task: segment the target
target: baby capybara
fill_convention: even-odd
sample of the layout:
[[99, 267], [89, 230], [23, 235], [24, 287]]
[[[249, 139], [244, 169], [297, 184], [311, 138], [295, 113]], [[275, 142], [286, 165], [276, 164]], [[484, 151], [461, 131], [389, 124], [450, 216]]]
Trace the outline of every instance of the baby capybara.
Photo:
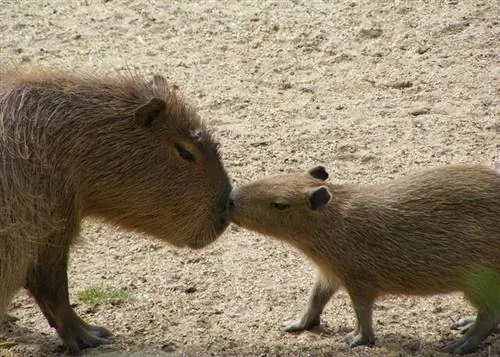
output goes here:
[[69, 249], [79, 234], [81, 222], [84, 217], [100, 217], [121, 227], [153, 236], [179, 247], [201, 248], [215, 240], [228, 226], [225, 211], [231, 186], [218, 152], [218, 145], [197, 114], [168, 86], [163, 76], [155, 75], [150, 81], [135, 74], [121, 74], [106, 76], [84, 73], [78, 74], [44, 70], [26, 70], [11, 68], [0, 72], [0, 202], [2, 209], [0, 216], [0, 313], [4, 312], [18, 288], [25, 287], [35, 299], [51, 326], [55, 328], [68, 349], [76, 354], [80, 349], [109, 342], [110, 333], [106, 328], [86, 324], [71, 308], [68, 296], [67, 266]]
[[447, 352], [466, 353], [477, 348], [480, 343], [490, 335], [500, 321], [500, 172], [481, 166], [454, 165], [425, 171], [376, 185], [337, 185], [325, 182], [329, 175], [321, 165], [305, 173], [294, 173], [271, 176], [234, 189], [229, 202], [231, 220], [238, 225], [274, 237], [291, 244], [307, 255], [317, 267], [317, 276], [306, 311], [299, 320], [285, 326], [286, 332], [308, 329], [320, 323], [320, 315], [325, 305], [340, 287], [344, 287], [350, 296], [357, 318], [357, 325], [350, 346], [373, 345], [375, 337], [372, 326], [372, 306], [377, 297], [386, 294], [406, 294], [425, 295], [461, 291], [478, 311], [476, 319], [471, 321], [462, 339], [445, 347]]

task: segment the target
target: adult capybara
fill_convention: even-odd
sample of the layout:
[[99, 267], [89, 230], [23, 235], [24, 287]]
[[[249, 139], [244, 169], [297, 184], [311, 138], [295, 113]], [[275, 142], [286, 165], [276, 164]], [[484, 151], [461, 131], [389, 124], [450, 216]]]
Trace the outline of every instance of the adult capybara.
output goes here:
[[474, 350], [495, 328], [500, 321], [500, 172], [480, 166], [453, 165], [425, 171], [377, 185], [338, 185], [327, 183], [328, 173], [321, 165], [305, 173], [294, 173], [272, 176], [234, 189], [229, 202], [231, 220], [238, 225], [288, 242], [306, 254], [316, 266], [318, 274], [310, 296], [308, 307], [301, 319], [285, 326], [285, 331], [298, 331], [318, 325], [323, 308], [339, 287], [344, 287], [349, 294], [357, 317], [357, 325], [350, 346], [374, 344], [374, 333], [372, 327], [372, 307], [376, 298], [384, 294], [409, 294], [424, 295], [462, 291], [466, 297], [478, 310], [477, 319], [467, 327], [463, 339], [444, 348], [447, 352], [464, 353]]
[[110, 333], [104, 328], [87, 324], [71, 308], [68, 296], [67, 266], [69, 249], [79, 234], [82, 218], [90, 216], [101, 217], [124, 228], [148, 234], [180, 247], [200, 248], [215, 240], [228, 225], [225, 213], [231, 185], [218, 153], [218, 145], [197, 114], [167, 84], [163, 76], [157, 75], [149, 81], [135, 74], [100, 76], [96, 74], [76, 74], [44, 70], [24, 70], [13, 68], [0, 72], [0, 233], [0, 313], [4, 311], [17, 290], [24, 286], [36, 300], [51, 326], [55, 328], [70, 351], [77, 352], [83, 348], [107, 343]]

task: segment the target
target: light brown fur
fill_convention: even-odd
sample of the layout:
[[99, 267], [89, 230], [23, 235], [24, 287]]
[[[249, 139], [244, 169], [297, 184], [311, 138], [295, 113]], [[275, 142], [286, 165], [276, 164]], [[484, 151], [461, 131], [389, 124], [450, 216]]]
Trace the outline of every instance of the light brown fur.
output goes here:
[[493, 330], [500, 321], [500, 173], [482, 166], [454, 165], [428, 170], [376, 185], [334, 185], [323, 181], [328, 175], [322, 167], [313, 168], [309, 173], [294, 173], [271, 176], [234, 189], [230, 200], [231, 218], [238, 225], [288, 242], [306, 254], [318, 268], [318, 278], [312, 290], [308, 308], [300, 320], [285, 327], [287, 331], [303, 330], [319, 324], [321, 311], [335, 291], [342, 286], [349, 292], [359, 322], [350, 346], [374, 343], [371, 317], [373, 301], [383, 294], [408, 294], [423, 295], [461, 291], [478, 310], [477, 322], [469, 326], [464, 339], [445, 348], [450, 352], [464, 353], [475, 349]]
[[122, 227], [157, 237], [176, 246], [200, 248], [215, 240], [228, 225], [225, 215], [225, 209], [231, 185], [218, 153], [218, 145], [193, 109], [168, 87], [164, 78], [158, 75], [151, 80], [130, 74], [106, 76], [43, 70], [24, 71], [17, 67], [0, 71], [0, 206], [0, 313], [4, 312], [16, 291], [23, 286], [34, 296], [48, 320], [72, 352], [77, 352], [82, 348], [105, 343], [110, 334], [104, 328], [88, 325], [77, 316], [69, 305], [66, 276], [68, 252], [78, 235], [82, 218], [92, 216], [101, 217]]

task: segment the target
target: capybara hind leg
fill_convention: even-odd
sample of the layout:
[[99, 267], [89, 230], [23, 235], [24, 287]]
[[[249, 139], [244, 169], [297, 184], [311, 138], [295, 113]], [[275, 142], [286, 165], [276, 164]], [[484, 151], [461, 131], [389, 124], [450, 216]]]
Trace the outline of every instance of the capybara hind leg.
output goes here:
[[319, 278], [317, 278], [310, 293], [308, 305], [301, 318], [296, 321], [286, 322], [281, 329], [288, 332], [293, 332], [306, 330], [319, 325], [320, 323], [320, 316], [326, 304], [338, 289], [338, 285], [334, 285]]
[[445, 347], [445, 351], [458, 354], [465, 354], [473, 351], [491, 334], [495, 331], [500, 323], [500, 271], [479, 266], [470, 269], [465, 276], [464, 281], [466, 283], [464, 291], [465, 297], [477, 308], [478, 312], [476, 319], [467, 318], [462, 321], [464, 330], [466, 331], [462, 339]]
[[68, 250], [57, 250], [51, 247], [51, 251], [44, 255], [30, 271], [27, 278], [26, 287], [37, 302], [43, 313], [51, 326], [55, 328], [66, 346], [72, 354], [78, 354], [82, 348], [93, 347], [111, 342], [108, 338], [112, 335], [108, 330], [102, 327], [94, 326], [85, 323], [75, 312], [70, 306], [68, 293], [67, 266]]
[[448, 345], [444, 347], [444, 351], [449, 353], [464, 354], [472, 352], [477, 349], [480, 344], [495, 330], [500, 322], [500, 315], [495, 315], [490, 313], [480, 312], [472, 325], [465, 334], [462, 339], [454, 343]]
[[372, 315], [373, 305], [375, 298], [370, 292], [361, 292], [363, 291], [355, 292], [349, 291], [349, 292], [356, 315], [357, 319], [357, 326], [349, 342], [350, 347], [354, 347], [363, 345], [368, 346], [374, 345], [375, 341], [375, 337], [372, 325]]

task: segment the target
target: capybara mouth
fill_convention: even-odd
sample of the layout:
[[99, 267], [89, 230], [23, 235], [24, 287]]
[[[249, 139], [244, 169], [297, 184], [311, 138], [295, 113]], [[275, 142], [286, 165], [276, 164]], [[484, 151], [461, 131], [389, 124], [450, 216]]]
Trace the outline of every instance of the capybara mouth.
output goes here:
[[225, 218], [227, 217], [222, 217], [219, 221], [219, 226], [217, 232], [218, 235], [222, 234], [229, 225], [230, 223], [229, 219]]
[[241, 226], [241, 225], [238, 221], [238, 220], [233, 217], [230, 217], [230, 222], [239, 226]]
[[230, 223], [230, 222], [227, 218], [223, 216], [217, 222], [213, 230], [209, 233], [201, 234], [192, 238], [186, 242], [186, 246], [192, 249], [200, 249], [205, 247], [213, 242], [222, 235], [222, 233], [226, 230]]
[[201, 249], [207, 246], [216, 240], [218, 236], [216, 235], [212, 235], [214, 236], [208, 237], [199, 238], [192, 239], [186, 242], [186, 246], [189, 248], [194, 249]]

